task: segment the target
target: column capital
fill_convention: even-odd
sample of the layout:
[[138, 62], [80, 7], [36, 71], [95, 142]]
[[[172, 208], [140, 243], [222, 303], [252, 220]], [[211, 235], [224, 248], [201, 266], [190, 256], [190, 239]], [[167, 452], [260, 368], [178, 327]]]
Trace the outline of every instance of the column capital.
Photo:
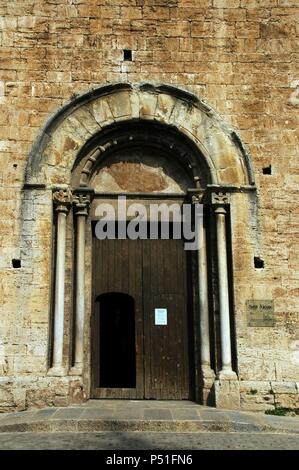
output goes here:
[[69, 188], [65, 189], [60, 188], [62, 189], [55, 189], [53, 192], [53, 201], [55, 208], [56, 212], [63, 212], [67, 213], [69, 210], [71, 206], [72, 200], [72, 193], [70, 189]]
[[73, 206], [74, 204], [75, 213], [77, 216], [81, 215], [87, 217], [88, 215], [91, 199], [90, 194], [83, 192], [79, 192], [73, 195]]
[[203, 199], [203, 195], [201, 194], [193, 194], [191, 199], [191, 203], [194, 204], [202, 204]]
[[218, 206], [222, 207], [229, 204], [230, 202], [230, 194], [224, 191], [220, 191], [222, 192], [212, 192], [211, 195], [211, 203], [213, 206], [220, 207]]
[[204, 190], [197, 188], [190, 188], [192, 189], [188, 189], [187, 192], [192, 204], [201, 204], [203, 203], [204, 195]]

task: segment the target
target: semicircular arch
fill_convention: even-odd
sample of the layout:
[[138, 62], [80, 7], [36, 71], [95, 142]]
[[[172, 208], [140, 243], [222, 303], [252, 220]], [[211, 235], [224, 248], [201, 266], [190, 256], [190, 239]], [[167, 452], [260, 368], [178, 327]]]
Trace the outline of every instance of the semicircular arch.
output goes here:
[[229, 128], [207, 104], [192, 94], [175, 87], [163, 85], [159, 86], [148, 84], [137, 85], [123, 84], [116, 84], [98, 88], [76, 98], [62, 108], [48, 121], [32, 148], [25, 175], [25, 184], [67, 185], [71, 183], [73, 169], [77, 166], [84, 149], [89, 142], [108, 129], [129, 122], [135, 123], [140, 122], [159, 125], [179, 134], [189, 141], [197, 150], [198, 159], [205, 160], [198, 163], [208, 168], [210, 175], [210, 183], [225, 186], [232, 185], [241, 186], [254, 184], [253, 170], [249, 156], [236, 132]]

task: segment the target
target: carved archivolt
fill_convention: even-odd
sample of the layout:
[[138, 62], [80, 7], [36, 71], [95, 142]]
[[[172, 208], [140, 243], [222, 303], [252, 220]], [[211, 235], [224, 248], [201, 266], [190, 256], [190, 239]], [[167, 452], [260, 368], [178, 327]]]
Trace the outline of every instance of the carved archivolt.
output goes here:
[[[198, 150], [198, 154], [202, 155], [209, 170], [212, 184], [243, 186], [254, 184], [253, 175], [249, 157], [238, 135], [226, 125], [213, 110], [197, 97], [174, 87], [166, 86], [118, 84], [99, 88], [77, 98], [56, 113], [48, 122], [32, 149], [26, 172], [25, 185], [42, 184], [51, 185], [70, 184], [72, 171], [77, 165], [82, 151], [88, 142], [111, 127], [128, 122], [158, 123], [176, 131], [188, 139]], [[82, 185], [84, 181], [84, 174], [88, 178], [95, 162], [101, 154], [107, 152], [111, 146], [119, 145], [119, 140], [107, 140], [90, 155], [82, 171]]]

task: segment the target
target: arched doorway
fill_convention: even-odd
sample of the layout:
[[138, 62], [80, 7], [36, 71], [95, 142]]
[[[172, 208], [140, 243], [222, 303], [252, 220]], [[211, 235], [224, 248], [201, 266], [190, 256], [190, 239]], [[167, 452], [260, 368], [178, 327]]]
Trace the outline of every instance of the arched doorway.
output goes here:
[[[91, 324], [96, 296], [114, 291], [130, 295], [134, 298], [136, 312], [138, 301], [134, 295], [114, 286], [96, 292], [93, 285], [94, 248], [92, 222], [96, 220], [96, 207], [104, 202], [115, 205], [120, 194], [147, 207], [154, 201], [167, 204], [190, 202], [204, 204], [204, 225], [199, 235], [201, 248], [191, 262], [191, 271], [186, 273], [188, 287], [183, 291], [187, 297], [187, 312], [192, 318], [186, 346], [189, 353], [191, 344], [192, 353], [189, 357], [189, 385], [193, 380], [196, 399], [206, 403], [214, 386], [226, 380], [231, 385], [237, 378], [237, 358], [235, 340], [233, 273], [230, 242], [234, 243], [230, 226], [237, 223], [239, 232], [250, 216], [250, 204], [255, 190], [249, 157], [236, 133], [227, 127], [207, 105], [193, 95], [169, 86], [163, 86], [119, 84], [100, 88], [78, 98], [66, 106], [49, 121], [33, 149], [26, 173], [25, 189], [30, 196], [24, 199], [24, 211], [37, 190], [53, 197], [56, 226], [55, 231], [52, 298], [49, 359], [49, 376], [63, 376], [84, 389], [86, 396], [90, 396], [92, 367], [90, 349], [92, 335]], [[220, 393], [226, 388], [220, 385], [215, 393]], [[158, 309], [172, 309], [159, 303]], [[190, 374], [192, 359], [195, 367]], [[172, 259], [173, 248], [167, 258]]]
[[[104, 148], [108, 141], [114, 143], [105, 150], [105, 156], [94, 163], [88, 176], [84, 172], [84, 167], [80, 161], [81, 180], [95, 191], [89, 217], [93, 223], [92, 238], [92, 266], [94, 309], [92, 314], [91, 339], [93, 349], [108, 357], [109, 346], [102, 337], [98, 337], [98, 298], [104, 297], [111, 300], [111, 313], [111, 322], [115, 291], [134, 299], [135, 330], [134, 359], [136, 364], [135, 381], [120, 380], [125, 366], [118, 372], [122, 359], [115, 360], [114, 353], [110, 352], [110, 372], [118, 374], [118, 379], [109, 383], [102, 379], [104, 373], [96, 351], [91, 358], [91, 367], [93, 372], [91, 392], [92, 397], [164, 399], [191, 399], [195, 398], [194, 383], [194, 312], [192, 270], [190, 253], [184, 250], [184, 239], [175, 237], [176, 223], [170, 217], [166, 238], [163, 231], [167, 222], [162, 220], [163, 213], [151, 214], [151, 209], [155, 207], [169, 210], [172, 218], [174, 207], [180, 210], [189, 199], [187, 193], [193, 182], [193, 171], [199, 171], [187, 164], [188, 159], [194, 158], [192, 146], [166, 126], [138, 121], [110, 127], [103, 135], [99, 134], [86, 149], [85, 161], [95, 154], [95, 149]], [[115, 219], [124, 217], [127, 230], [125, 235], [116, 229], [112, 239], [98, 239], [96, 235], [97, 214], [103, 205], [105, 210], [115, 209]], [[129, 232], [133, 211], [143, 209], [147, 216], [140, 233], [132, 239]], [[120, 214], [119, 195], [125, 208], [125, 214]], [[153, 238], [150, 232], [155, 222], [157, 230]], [[201, 182], [208, 172], [201, 171]], [[118, 344], [123, 343], [120, 337]], [[190, 156], [185, 156], [189, 150]]]

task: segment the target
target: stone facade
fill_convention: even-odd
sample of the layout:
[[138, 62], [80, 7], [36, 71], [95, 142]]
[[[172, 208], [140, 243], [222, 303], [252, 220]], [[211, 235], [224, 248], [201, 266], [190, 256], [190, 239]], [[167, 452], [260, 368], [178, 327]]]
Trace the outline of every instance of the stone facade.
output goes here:
[[[53, 268], [54, 235], [52, 194], [54, 187], [67, 188], [84, 168], [77, 165], [77, 175], [72, 173], [78, 154], [91, 137], [111, 125], [127, 120], [141, 119], [171, 125], [187, 135], [207, 157], [214, 184], [229, 188], [231, 211], [235, 340], [237, 376], [228, 381], [207, 377], [204, 388], [214, 388], [217, 406], [259, 410], [280, 406], [299, 408], [299, 344], [298, 197], [299, 168], [298, 164], [299, 84], [298, 51], [299, 45], [298, 2], [290, 0], [88, 0], [36, 0], [12, 1], [0, 1], [0, 52], [1, 56], [0, 95], [1, 254], [0, 395], [0, 407], [2, 411], [49, 405], [62, 406], [88, 399], [89, 393], [89, 368], [85, 367], [82, 376], [76, 372], [59, 376], [48, 374], [52, 354]], [[63, 362], [68, 372], [71, 364], [72, 334], [72, 296], [71, 213], [67, 221]], [[274, 326], [248, 326], [247, 300], [274, 300]], [[84, 327], [84, 364], [89, 362], [88, 320], [90, 315], [90, 292], [87, 286], [86, 297], [87, 321]], [[124, 50], [131, 51], [132, 60], [124, 60]], [[90, 287], [90, 271], [86, 265], [86, 284]], [[90, 256], [90, 241], [87, 236], [86, 259]]]

